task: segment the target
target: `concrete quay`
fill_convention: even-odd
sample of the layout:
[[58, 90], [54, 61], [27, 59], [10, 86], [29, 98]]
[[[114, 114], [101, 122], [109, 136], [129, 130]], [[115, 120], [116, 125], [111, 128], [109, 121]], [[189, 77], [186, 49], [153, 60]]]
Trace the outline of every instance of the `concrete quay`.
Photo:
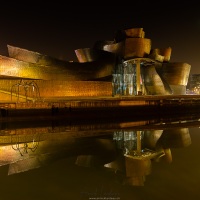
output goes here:
[[35, 101], [20, 102], [6, 101], [0, 101], [0, 118], [15, 116], [40, 115], [48, 116], [57, 115], [57, 116], [61, 115], [77, 113], [82, 113], [80, 112], [89, 113], [98, 112], [98, 115], [107, 113], [107, 114], [111, 111], [115, 113], [120, 112], [127, 114], [131, 112], [134, 112], [138, 114], [151, 114], [157, 112], [157, 111], [167, 113], [170, 109], [174, 112], [196, 112], [200, 111], [200, 95], [146, 95], [142, 96], [116, 96], [112, 97], [108, 96], [96, 97], [65, 97], [40, 99]]

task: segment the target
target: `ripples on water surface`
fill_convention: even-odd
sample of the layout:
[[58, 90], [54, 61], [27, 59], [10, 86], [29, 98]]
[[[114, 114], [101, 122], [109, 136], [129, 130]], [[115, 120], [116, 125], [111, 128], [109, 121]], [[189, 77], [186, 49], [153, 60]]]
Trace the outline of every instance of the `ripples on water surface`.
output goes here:
[[153, 200], [168, 199], [196, 199], [200, 198], [200, 192], [199, 188], [200, 182], [200, 125], [199, 116], [175, 116], [173, 117], [162, 117], [154, 119], [141, 119], [95, 120], [85, 118], [76, 120], [62, 119], [58, 119], [52, 118], [51, 120], [31, 119], [23, 121], [7, 120], [1, 121], [0, 150], [0, 172], [1, 200], [22, 199], [37, 200], [41, 199], [78, 200], [91, 199], [140, 200], [155, 199]]

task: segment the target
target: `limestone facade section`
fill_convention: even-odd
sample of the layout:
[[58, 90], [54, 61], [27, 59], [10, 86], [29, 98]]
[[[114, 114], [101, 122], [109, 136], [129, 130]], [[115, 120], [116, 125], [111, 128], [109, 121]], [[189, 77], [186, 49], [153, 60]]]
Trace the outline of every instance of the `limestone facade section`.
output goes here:
[[111, 96], [112, 94], [112, 86], [111, 82], [91, 81], [75, 81], [77, 82], [69, 81], [59, 81], [51, 80], [47, 81], [41, 80], [23, 80], [23, 82], [20, 80], [14, 80], [0, 79], [1, 94], [2, 93], [3, 94], [2, 98], [5, 100], [9, 101], [13, 100], [14, 101], [18, 101], [16, 100], [23, 101], [27, 99], [25, 98], [28, 98], [28, 100], [34, 99], [38, 99], [36, 100], [52, 97], [75, 97], [90, 96], [88, 97], [97, 96]]

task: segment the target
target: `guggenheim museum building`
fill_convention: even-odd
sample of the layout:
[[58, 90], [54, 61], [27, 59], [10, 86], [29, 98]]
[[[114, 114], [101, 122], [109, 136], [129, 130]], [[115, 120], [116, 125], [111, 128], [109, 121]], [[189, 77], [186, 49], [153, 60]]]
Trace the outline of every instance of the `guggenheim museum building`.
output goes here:
[[172, 50], [170, 46], [163, 49], [158, 48], [152, 49], [152, 43], [151, 39], [145, 37], [145, 33], [143, 28], [129, 28], [131, 29], [120, 30], [115, 33], [112, 41], [96, 41], [91, 48], [82, 48], [74, 50], [78, 61], [64, 61], [53, 57], [29, 50], [17, 47], [7, 44], [8, 56], [0, 55], [0, 86], [1, 100], [8, 101], [26, 101], [40, 98], [75, 97], [89, 97], [115, 96], [158, 95], [173, 95], [186, 94], [186, 87], [188, 83], [188, 79], [190, 74], [191, 65], [184, 62], [170, 62]]

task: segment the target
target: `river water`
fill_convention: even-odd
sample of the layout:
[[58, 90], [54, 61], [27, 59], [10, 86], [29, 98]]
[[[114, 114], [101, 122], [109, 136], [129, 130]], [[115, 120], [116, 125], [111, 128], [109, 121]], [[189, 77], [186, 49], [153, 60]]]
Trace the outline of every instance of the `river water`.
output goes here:
[[199, 116], [177, 117], [169, 117], [146, 120], [126, 119], [106, 122], [101, 120], [81, 119], [71, 121], [68, 119], [45, 121], [40, 120], [24, 121], [15, 121], [1, 122], [0, 149], [0, 191], [2, 200], [24, 199], [33, 200], [47, 199], [51, 200], [88, 200], [92, 199], [133, 200], [175, 200], [179, 199], [188, 200], [200, 198], [200, 158], [199, 154], [200, 150], [200, 123]]

